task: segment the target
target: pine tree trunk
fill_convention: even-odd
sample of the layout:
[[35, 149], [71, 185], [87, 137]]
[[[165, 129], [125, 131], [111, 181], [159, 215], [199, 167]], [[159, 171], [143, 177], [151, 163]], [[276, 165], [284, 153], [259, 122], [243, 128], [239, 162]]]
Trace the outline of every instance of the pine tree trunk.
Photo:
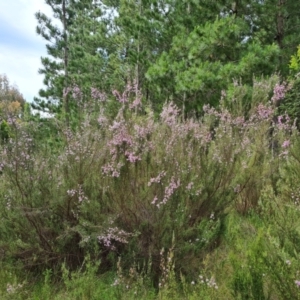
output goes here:
[[[63, 36], [65, 45], [64, 46], [64, 73], [65, 77], [64, 82], [64, 87], [66, 91], [69, 86], [68, 74], [68, 47], [67, 26], [66, 17], [67, 19], [66, 6], [66, 2], [65, 0], [62, 2], [63, 20]], [[66, 120], [66, 124], [69, 128], [69, 93], [64, 93], [63, 98], [65, 113]]]

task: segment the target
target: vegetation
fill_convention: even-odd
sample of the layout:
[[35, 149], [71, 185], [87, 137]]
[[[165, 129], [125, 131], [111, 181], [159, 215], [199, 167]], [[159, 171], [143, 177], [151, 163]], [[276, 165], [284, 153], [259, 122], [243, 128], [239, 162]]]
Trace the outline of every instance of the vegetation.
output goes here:
[[47, 0], [62, 27], [56, 27], [48, 16], [38, 13], [38, 32], [50, 43], [47, 47], [50, 57], [42, 59], [45, 88], [33, 104], [33, 108], [50, 113], [46, 119], [33, 114], [17, 89], [1, 87], [0, 126], [0, 293], [1, 299], [283, 299], [300, 299], [300, 144], [298, 115], [299, 65], [300, 55], [293, 43], [300, 44], [299, 37], [293, 29], [298, 23], [298, 16], [294, 15], [297, 4], [286, 1], [171, 1], [150, 0], [132, 1]]

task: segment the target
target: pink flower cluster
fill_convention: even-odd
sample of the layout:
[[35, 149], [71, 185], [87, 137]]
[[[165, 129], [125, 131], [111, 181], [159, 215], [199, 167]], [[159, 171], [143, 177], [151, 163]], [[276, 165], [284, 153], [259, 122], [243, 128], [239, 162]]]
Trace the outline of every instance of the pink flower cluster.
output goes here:
[[276, 103], [284, 98], [287, 90], [287, 86], [286, 83], [281, 84], [277, 83], [274, 88], [273, 91], [273, 95], [271, 99], [272, 102], [276, 104]]
[[[123, 106], [127, 103], [131, 102], [129, 105], [130, 110], [131, 109], [135, 109], [139, 107], [142, 103], [141, 101], [142, 97], [142, 95], [140, 91], [138, 89], [136, 81], [133, 82], [135, 83], [128, 82], [125, 89], [123, 93], [121, 93], [117, 90], [115, 90], [111, 91], [118, 101], [119, 102], [123, 104]], [[132, 99], [133, 97], [133, 101]]]
[[175, 180], [174, 175], [171, 179], [170, 183], [169, 184], [165, 189], [165, 193], [164, 198], [162, 202], [164, 203], [162, 204], [166, 204], [166, 203], [171, 196], [172, 196], [176, 189], [178, 189], [180, 186], [180, 179]]
[[101, 102], [105, 102], [107, 99], [107, 95], [104, 93], [100, 91], [96, 88], [92, 87], [91, 90], [91, 98], [94, 100], [99, 100]]
[[[127, 145], [128, 146], [132, 146], [133, 144], [133, 139], [131, 135], [129, 133], [125, 122], [124, 120], [119, 122], [115, 121], [114, 122], [114, 123], [111, 127], [110, 125], [110, 129], [113, 133], [113, 137], [111, 141], [110, 140], [109, 145], [114, 146], [123, 146]], [[114, 150], [112, 147], [112, 152], [113, 154]]]
[[72, 94], [73, 99], [77, 100], [81, 100], [83, 96], [83, 94], [79, 86], [75, 84], [75, 85], [68, 87], [64, 88], [63, 91], [63, 96], [66, 97], [69, 93], [73, 93]]
[[148, 186], [151, 186], [152, 183], [161, 183], [162, 178], [165, 177], [166, 173], [166, 171], [161, 171], [163, 172], [159, 173], [157, 177], [151, 178], [149, 182], [148, 181]]
[[171, 102], [164, 105], [163, 110], [160, 115], [162, 122], [168, 125], [168, 126], [172, 126], [176, 124], [177, 120], [177, 116], [179, 115], [180, 111], [177, 107], [173, 102]]
[[[171, 197], [180, 186], [180, 179], [175, 180], [174, 176], [172, 176], [171, 180], [168, 186], [165, 188], [163, 200], [155, 205], [159, 208], [160, 208], [161, 205], [165, 205]], [[152, 204], [155, 204], [157, 202], [158, 198], [156, 196], [152, 202]]]
[[102, 169], [103, 174], [106, 175], [117, 178], [120, 176], [120, 171], [123, 165], [121, 162], [119, 162], [115, 165], [111, 164], [113, 163], [108, 163], [103, 166]]
[[122, 243], [123, 244], [127, 244], [130, 237], [134, 235], [116, 227], [111, 227], [106, 230], [104, 234], [98, 236], [98, 241], [106, 247], [112, 250], [115, 250], [116, 248], [114, 244], [116, 242]]
[[290, 121], [291, 123], [290, 117], [286, 114], [282, 115], [279, 115], [277, 118], [277, 127], [281, 130], [286, 131], [290, 131], [291, 129]]
[[76, 189], [67, 190], [67, 192], [68, 196], [72, 198], [76, 196], [77, 196], [78, 202], [88, 201], [88, 199], [85, 195], [83, 190], [82, 185], [78, 185], [78, 188]]
[[288, 148], [290, 145], [290, 140], [285, 140], [282, 145], [283, 148]]
[[261, 104], [259, 104], [257, 108], [257, 112], [259, 117], [262, 119], [270, 119], [274, 114], [274, 109], [272, 107]]
[[125, 154], [126, 157], [128, 162], [134, 163], [141, 160], [141, 157], [139, 155], [135, 155], [135, 153], [130, 151], [126, 151]]

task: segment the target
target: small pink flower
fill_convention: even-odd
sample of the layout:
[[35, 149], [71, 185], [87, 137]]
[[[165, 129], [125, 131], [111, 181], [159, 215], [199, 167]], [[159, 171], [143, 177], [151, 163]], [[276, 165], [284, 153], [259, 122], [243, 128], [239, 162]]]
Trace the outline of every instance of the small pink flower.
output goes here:
[[259, 104], [257, 108], [257, 112], [259, 117], [262, 119], [267, 119], [272, 116], [272, 115], [274, 112], [272, 108], [264, 105], [263, 104]]
[[187, 190], [191, 190], [194, 184], [193, 182], [190, 182], [186, 187]]
[[288, 88], [287, 87], [285, 83], [281, 84], [283, 85], [277, 83], [274, 88], [273, 93], [273, 95], [271, 99], [273, 103], [275, 103], [284, 98], [285, 96], [285, 94]]
[[283, 148], [288, 148], [290, 145], [290, 141], [289, 140], [285, 140], [282, 145]]
[[155, 196], [152, 202], [151, 203], [151, 204], [155, 204], [157, 202], [158, 198], [159, 197]]

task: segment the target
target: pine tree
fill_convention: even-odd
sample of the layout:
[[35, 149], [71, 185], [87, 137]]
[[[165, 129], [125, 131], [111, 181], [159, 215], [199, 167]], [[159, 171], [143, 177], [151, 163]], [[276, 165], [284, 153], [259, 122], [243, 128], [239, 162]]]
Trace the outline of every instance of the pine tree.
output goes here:
[[107, 89], [106, 83], [102, 76], [107, 72], [107, 54], [109, 51], [109, 42], [107, 37], [108, 31], [108, 20], [104, 18], [105, 9], [102, 5], [101, 1], [82, 0], [76, 4], [76, 17], [70, 29], [69, 44], [69, 77], [72, 77], [72, 85], [78, 85], [86, 95], [89, 95], [92, 87], [96, 88], [103, 91]]
[[[52, 9], [56, 23], [51, 18], [40, 12], [35, 15], [38, 21], [37, 32], [40, 35], [48, 42], [47, 46], [48, 57], [42, 58], [42, 62], [43, 68], [38, 71], [44, 75], [44, 82], [46, 88], [40, 90], [39, 94], [40, 98], [35, 98], [35, 102], [33, 108], [52, 113], [57, 113], [62, 112], [65, 117], [66, 123], [69, 124], [72, 113], [78, 111], [78, 105], [76, 104], [78, 93], [82, 99], [86, 95], [90, 94], [90, 87], [103, 87], [101, 76], [105, 66], [105, 45], [103, 45], [103, 38], [105, 35], [106, 27], [101, 18], [102, 12], [99, 1], [87, 0], [78, 1], [74, 0], [47, 0], [46, 2]], [[70, 91], [76, 88], [78, 92], [77, 96]]]
[[68, 73], [69, 57], [69, 46], [68, 42], [69, 36], [69, 29], [74, 18], [74, 13], [70, 8], [71, 2], [68, 0], [46, 0], [46, 2], [52, 9], [54, 18], [59, 22], [59, 25], [54, 24], [53, 20], [41, 12], [36, 13], [36, 17], [38, 21], [37, 33], [43, 37], [48, 43], [46, 46], [49, 57], [45, 57], [41, 58], [43, 68], [39, 70], [39, 73], [44, 75], [44, 84], [46, 85], [46, 89], [40, 89], [39, 94], [40, 98], [35, 98], [35, 102], [32, 107], [46, 112], [53, 113], [60, 111], [63, 105], [67, 116], [68, 115], [69, 109], [69, 100], [67, 96], [63, 94], [63, 90], [68, 87], [69, 83]]
[[159, 97], [166, 99], [171, 99], [188, 110], [194, 109], [200, 112], [204, 103], [218, 105], [222, 90], [226, 90], [232, 83], [233, 79], [240, 80], [251, 87], [253, 80], [253, 76], [268, 76], [277, 71], [285, 71], [287, 63], [284, 45], [289, 36], [281, 36], [280, 41], [275, 39], [277, 34], [286, 32], [286, 26], [282, 22], [283, 11], [292, 5], [290, 1], [232, 1], [194, 1], [188, 0], [180, 1], [174, 0], [170, 12], [170, 16], [176, 24], [171, 32], [172, 40], [170, 49], [162, 53], [154, 64], [148, 69], [147, 76], [151, 83], [160, 92]]

